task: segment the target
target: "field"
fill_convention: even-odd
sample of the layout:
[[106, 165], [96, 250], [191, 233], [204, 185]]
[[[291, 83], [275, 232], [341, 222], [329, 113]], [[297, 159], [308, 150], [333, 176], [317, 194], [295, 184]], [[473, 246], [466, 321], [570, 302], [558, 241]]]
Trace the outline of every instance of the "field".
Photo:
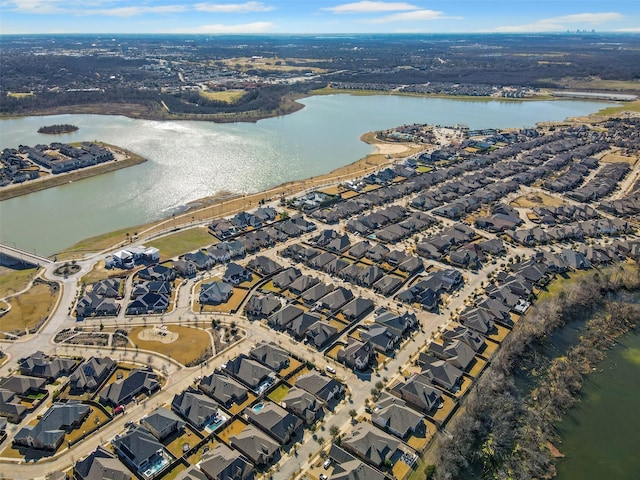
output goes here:
[[160, 250], [161, 261], [169, 259], [189, 252], [199, 248], [205, 246], [215, 243], [215, 237], [209, 235], [205, 229], [201, 228], [192, 228], [175, 233], [147, 243], [146, 245], [155, 247]]
[[622, 155], [614, 154], [608, 154], [600, 159], [601, 162], [606, 163], [628, 163], [632, 166], [637, 161], [637, 157], [630, 157]]
[[200, 95], [210, 100], [220, 101], [231, 104], [242, 98], [246, 94], [245, 90], [232, 89], [234, 90], [214, 91], [199, 91]]
[[[314, 73], [326, 73], [326, 69], [311, 66], [291, 65], [288, 64], [289, 59], [281, 58], [271, 58], [237, 57], [222, 60], [227, 66], [235, 70], [243, 71], [255, 69], [258, 70], [267, 70], [285, 72], [306, 72], [310, 71]], [[292, 60], [298, 64], [309, 62], [317, 63], [320, 60], [306, 59], [301, 59], [297, 58]]]
[[16, 270], [8, 268], [0, 267], [0, 298], [16, 293], [26, 288], [30, 281], [34, 278], [38, 271], [38, 268], [33, 268], [21, 270]]
[[513, 200], [510, 204], [511, 206], [523, 208], [530, 208], [538, 206], [559, 206], [563, 204], [562, 200], [552, 196], [542, 193], [536, 193], [534, 194], [528, 194], [524, 196], [519, 197]]
[[212, 348], [211, 341], [208, 333], [199, 329], [184, 326], [170, 325], [167, 330], [178, 335], [176, 339], [170, 343], [163, 343], [160, 336], [158, 340], [144, 340], [139, 337], [140, 333], [146, 330], [152, 329], [155, 327], [136, 327], [130, 332], [129, 337], [139, 349], [157, 352], [168, 356], [184, 365], [196, 360], [208, 350]]
[[82, 277], [81, 282], [88, 285], [96, 282], [101, 280], [109, 278], [113, 276], [117, 276], [119, 273], [116, 271], [106, 269], [104, 260], [102, 260], [96, 263], [95, 263], [91, 271], [86, 274]]
[[0, 319], [0, 331], [9, 332], [16, 330], [20, 330], [36, 328], [38, 324], [47, 318], [57, 298], [59, 291], [53, 292], [49, 285], [40, 283], [34, 286], [26, 292], [15, 297], [10, 300], [11, 310]]

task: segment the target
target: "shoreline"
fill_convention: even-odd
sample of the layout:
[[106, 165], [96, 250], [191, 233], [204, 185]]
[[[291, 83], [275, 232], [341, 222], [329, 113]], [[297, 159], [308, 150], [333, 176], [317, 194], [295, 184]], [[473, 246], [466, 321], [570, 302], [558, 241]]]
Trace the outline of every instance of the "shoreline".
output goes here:
[[96, 142], [115, 152], [121, 152], [127, 157], [122, 160], [114, 160], [104, 163], [65, 173], [55, 175], [51, 175], [38, 179], [25, 182], [21, 184], [4, 187], [0, 188], [0, 202], [21, 196], [33, 193], [69, 183], [96, 176], [140, 164], [146, 162], [147, 159], [121, 147], [108, 144], [101, 142]]

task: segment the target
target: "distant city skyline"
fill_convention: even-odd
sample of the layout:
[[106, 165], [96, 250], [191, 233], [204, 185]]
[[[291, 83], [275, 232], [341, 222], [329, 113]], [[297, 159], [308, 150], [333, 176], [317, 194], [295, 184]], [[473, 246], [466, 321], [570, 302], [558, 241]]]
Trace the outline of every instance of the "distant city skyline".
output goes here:
[[542, 0], [536, 1], [514, 0], [431, 0], [400, 1], [280, 0], [248, 1], [221, 0], [215, 1], [151, 0], [0, 0], [0, 34], [106, 33], [257, 34], [425, 33], [521, 33], [558, 32], [582, 30], [604, 32], [640, 32], [640, 11], [636, 0], [614, 0], [606, 2], [589, 0]]

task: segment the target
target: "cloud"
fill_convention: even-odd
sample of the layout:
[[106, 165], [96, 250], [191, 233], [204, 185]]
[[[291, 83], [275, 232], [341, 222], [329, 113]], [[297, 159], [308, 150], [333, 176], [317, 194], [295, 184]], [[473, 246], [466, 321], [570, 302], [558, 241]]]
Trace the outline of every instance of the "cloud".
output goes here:
[[173, 33], [194, 34], [224, 34], [247, 33], [249, 34], [262, 33], [273, 31], [275, 26], [272, 22], [256, 22], [252, 23], [235, 25], [215, 24], [199, 26], [200, 27], [184, 28], [174, 30]]
[[616, 32], [630, 32], [628, 33], [640, 32], [640, 27], [632, 27], [628, 28], [622, 28], [614, 30]]
[[365, 13], [374, 13], [400, 11], [418, 10], [419, 7], [406, 2], [394, 2], [372, 1], [361, 1], [352, 3], [338, 5], [333, 7], [329, 7], [321, 9], [322, 10], [338, 14]]
[[128, 17], [149, 14], [163, 14], [178, 13], [187, 11], [187, 7], [183, 5], [166, 5], [162, 6], [154, 6], [146, 7], [142, 6], [122, 7], [118, 7], [107, 9], [94, 9], [77, 11], [75, 15], [82, 16], [96, 15], [103, 16]]
[[621, 20], [625, 18], [622, 14], [614, 12], [606, 12], [604, 13], [587, 13], [562, 16], [549, 18], [526, 24], [509, 26], [503, 26], [495, 28], [491, 31], [502, 33], [518, 33], [547, 32], [567, 30], [570, 27], [574, 27], [576, 23], [581, 25], [588, 24], [591, 26], [603, 24], [608, 22]]
[[443, 12], [431, 10], [414, 10], [416, 11], [405, 12], [389, 15], [383, 17], [362, 21], [365, 23], [370, 23], [374, 24], [398, 22], [425, 21], [447, 19], [455, 18], [458, 19], [461, 17], [444, 17]]
[[250, 1], [245, 3], [228, 4], [208, 3], [199, 3], [194, 5], [194, 10], [213, 13], [238, 13], [261, 12], [273, 11], [275, 7], [266, 5], [260, 2]]

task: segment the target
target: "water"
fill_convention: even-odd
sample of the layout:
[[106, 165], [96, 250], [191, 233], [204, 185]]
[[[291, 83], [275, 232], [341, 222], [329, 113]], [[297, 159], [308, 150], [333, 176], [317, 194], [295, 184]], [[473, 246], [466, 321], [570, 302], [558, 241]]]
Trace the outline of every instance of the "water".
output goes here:
[[568, 457], [558, 461], [557, 468], [558, 473], [557, 480], [627, 480], [640, 478], [640, 457], [639, 453], [640, 436], [640, 333], [632, 333], [622, 338], [618, 346], [608, 352], [608, 357], [597, 367], [601, 371], [588, 375], [585, 380], [581, 394], [581, 401], [569, 411], [559, 426], [562, 442], [557, 448]]
[[[120, 116], [66, 115], [0, 120], [0, 148], [64, 141], [69, 142], [98, 140], [124, 147], [150, 160], [143, 164], [0, 202], [0, 241], [45, 255], [53, 254], [85, 238], [166, 217], [189, 202], [224, 191], [238, 193], [259, 191], [286, 181], [300, 179], [324, 173], [353, 162], [374, 150], [358, 140], [361, 134], [406, 123], [465, 124], [472, 128], [530, 127], [539, 121], [561, 120], [594, 112], [609, 105], [599, 101], [493, 102], [394, 96], [366, 96], [335, 95], [310, 97], [303, 100], [305, 108], [291, 115], [263, 120], [256, 123], [220, 124], [205, 122], [162, 122], [135, 120]], [[49, 136], [36, 133], [39, 126], [69, 122], [80, 127], [79, 131], [61, 136]]]

